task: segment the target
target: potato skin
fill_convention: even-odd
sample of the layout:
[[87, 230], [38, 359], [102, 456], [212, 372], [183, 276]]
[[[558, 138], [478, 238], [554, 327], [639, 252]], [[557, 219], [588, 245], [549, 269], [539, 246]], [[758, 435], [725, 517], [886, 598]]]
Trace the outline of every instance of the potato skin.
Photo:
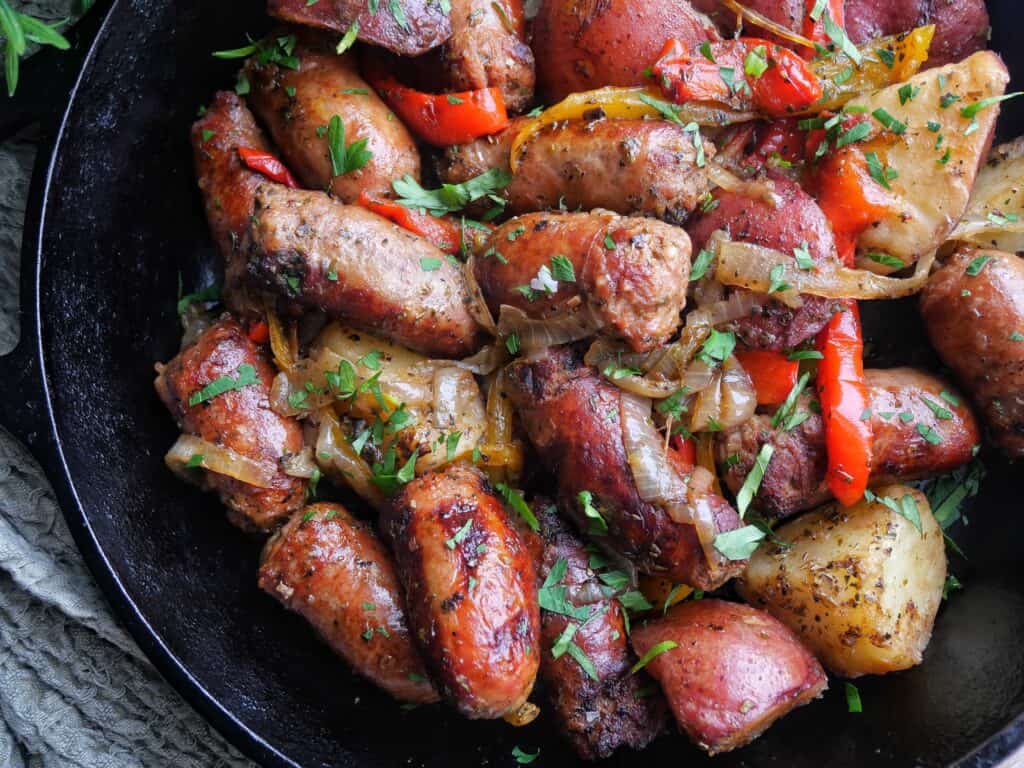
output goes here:
[[[361, 192], [387, 196], [391, 191], [390, 182], [407, 174], [420, 180], [420, 155], [411, 136], [400, 120], [388, 119], [389, 109], [357, 72], [353, 55], [337, 56], [333, 50], [323, 51], [312, 45], [298, 45], [294, 51], [300, 66], [295, 70], [272, 63], [260, 64], [255, 56], [245, 66], [251, 85], [249, 104], [268, 129], [286, 164], [307, 188], [329, 191], [343, 203], [356, 203]], [[364, 138], [372, 156], [363, 168], [333, 177], [325, 128], [335, 114], [343, 121], [346, 145]], [[356, 88], [360, 93], [345, 93]], [[294, 97], [287, 94], [293, 87]]]
[[832, 503], [775, 529], [776, 537], [793, 546], [787, 549], [768, 543], [754, 553], [744, 574], [737, 581], [738, 592], [752, 604], [763, 608], [794, 630], [831, 672], [849, 677], [903, 670], [919, 664], [930, 638], [946, 575], [946, 555], [942, 532], [923, 494], [904, 485], [875, 487], [874, 494], [899, 501], [907, 494], [915, 500], [922, 524], [921, 534], [908, 520], [878, 502], [862, 501], [848, 509]]
[[382, 530], [391, 543], [409, 606], [409, 623], [427, 665], [443, 695], [470, 719], [496, 718], [521, 706], [530, 694], [539, 665], [539, 614], [535, 569], [531, 555], [508, 520], [504, 509], [479, 470], [460, 463], [410, 481], [382, 515]]
[[[270, 408], [269, 392], [275, 371], [265, 354], [249, 337], [236, 320], [226, 316], [202, 333], [196, 341], [163, 366], [159, 366], [155, 387], [159, 396], [184, 432], [225, 447], [253, 460], [275, 466], [277, 470], [270, 488], [259, 488], [221, 474], [203, 471], [204, 485], [216, 491], [228, 509], [228, 517], [236, 525], [246, 530], [272, 531], [301, 507], [305, 501], [306, 481], [284, 474], [279, 462], [285, 455], [301, 451], [303, 447], [302, 429], [297, 421], [279, 415]], [[222, 376], [236, 377], [242, 364], [252, 365], [259, 383], [227, 392], [192, 406], [188, 405], [189, 397]]]
[[405, 616], [405, 603], [391, 557], [368, 523], [356, 519], [340, 504], [324, 503], [308, 506], [303, 514], [297, 514], [263, 547], [258, 586], [286, 606], [308, 620], [330, 647], [360, 673], [399, 700], [417, 703], [431, 703], [439, 700], [410, 636]]
[[[508, 220], [490, 235], [482, 254], [496, 253], [476, 258], [474, 268], [476, 279], [495, 318], [504, 304], [515, 307], [536, 319], [565, 315], [584, 305], [602, 325], [601, 332], [627, 342], [635, 351], [647, 351], [668, 340], [680, 323], [680, 313], [685, 305], [690, 263], [690, 243], [685, 231], [656, 220], [596, 213], [534, 213]], [[559, 281], [559, 288], [549, 297], [542, 293], [531, 301], [516, 289], [533, 281], [542, 266], [550, 267], [553, 254], [563, 254], [573, 265], [575, 282]], [[615, 247], [609, 248], [605, 237], [610, 237]]]
[[609, 85], [638, 85], [644, 82], [643, 70], [654, 63], [668, 38], [676, 38], [694, 49], [702, 40], [719, 38], [716, 29], [707, 17], [695, 11], [687, 0], [667, 0], [663, 2], [638, 2], [634, 0], [544, 0], [534, 21], [533, 51], [536, 57], [538, 80], [548, 102], [559, 101], [572, 92], [589, 90]]
[[783, 623], [750, 606], [713, 599], [684, 602], [671, 608], [664, 618], [656, 619], [634, 629], [630, 638], [639, 657], [663, 641], [673, 641], [679, 646], [654, 657], [645, 668], [658, 681], [681, 728], [697, 745], [712, 755], [737, 748], [751, 742], [779, 718], [822, 694], [828, 683], [820, 664]]

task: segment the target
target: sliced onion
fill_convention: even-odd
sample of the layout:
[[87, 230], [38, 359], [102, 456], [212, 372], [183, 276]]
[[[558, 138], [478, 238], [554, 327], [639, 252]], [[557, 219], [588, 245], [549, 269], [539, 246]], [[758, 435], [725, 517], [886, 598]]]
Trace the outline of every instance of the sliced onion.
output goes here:
[[498, 342], [484, 347], [472, 356], [456, 361], [450, 361], [451, 365], [467, 370], [477, 375], [486, 376], [491, 374], [505, 364], [511, 358], [507, 348], [503, 342]]
[[297, 453], [287, 455], [282, 460], [282, 468], [285, 474], [294, 477], [303, 478], [307, 479], [313, 477], [317, 468], [314, 458], [312, 448], [307, 445], [302, 450]]
[[213, 315], [206, 310], [202, 302], [190, 302], [180, 316], [183, 332], [181, 343], [181, 349], [191, 346], [213, 323]]
[[770, 183], [762, 181], [750, 181], [742, 179], [718, 163], [713, 161], [707, 165], [708, 176], [712, 183], [725, 190], [748, 198], [760, 200], [775, 208], [781, 207], [782, 202], [781, 198], [774, 190]]
[[316, 445], [316, 459], [322, 470], [338, 483], [349, 487], [378, 511], [382, 511], [388, 505], [379, 488], [373, 483], [373, 475], [369, 466], [354, 450], [346, 438], [339, 422], [332, 409], [324, 408], [320, 415], [320, 428]]
[[470, 255], [462, 269], [467, 287], [467, 291], [471, 301], [468, 305], [469, 312], [483, 328], [493, 335], [497, 334], [497, 325], [483, 295], [483, 293], [475, 276], [475, 255]]
[[266, 312], [271, 348], [275, 361], [280, 370], [290, 371], [298, 358], [297, 334], [286, 332], [277, 314], [270, 309], [269, 304]]
[[712, 425], [712, 419], [719, 428], [727, 429], [747, 421], [753, 415], [756, 408], [756, 395], [751, 379], [736, 360], [734, 356], [730, 356], [721, 367], [713, 372], [714, 382], [699, 393], [691, 409], [690, 432], [706, 432]]
[[776, 22], [764, 15], [754, 10], [744, 6], [736, 0], [720, 0], [720, 2], [754, 25], [771, 32], [780, 38], [800, 46], [815, 50], [816, 46], [811, 40]]
[[949, 240], [968, 241], [980, 246], [1012, 252], [1024, 251], [1024, 185], [1020, 182], [1024, 175], [1024, 136], [995, 148], [979, 171], [966, 213], [950, 236]]
[[446, 430], [457, 424], [460, 386], [463, 382], [463, 378], [466, 374], [458, 368], [446, 366], [435, 368], [433, 381], [434, 389], [434, 417], [436, 425], [439, 429]]
[[717, 256], [716, 278], [724, 284], [765, 293], [772, 287], [771, 271], [781, 266], [781, 274], [776, 271], [776, 279], [791, 285], [790, 289], [772, 293], [771, 297], [791, 307], [802, 306], [800, 293], [834, 299], [850, 298], [872, 300], [901, 298], [918, 292], [926, 282], [935, 257], [934, 252], [924, 256], [919, 260], [913, 277], [900, 279], [882, 276], [868, 271], [847, 268], [835, 259], [819, 262], [813, 270], [803, 270], [798, 267], [792, 255], [748, 243], [731, 242], [718, 233], [712, 238]]
[[541, 710], [536, 704], [526, 701], [516, 709], [506, 712], [502, 717], [503, 720], [514, 727], [522, 727], [528, 725], [536, 719], [540, 715]]
[[717, 470], [714, 458], [714, 439], [712, 433], [704, 433], [699, 435], [695, 435], [697, 464], [700, 468], [704, 469], [711, 478], [711, 490], [715, 493], [721, 495], [721, 488], [717, 474]]
[[769, 300], [768, 295], [744, 291], [732, 291], [728, 298], [705, 305], [691, 311], [687, 316], [688, 323], [716, 326], [747, 317], [756, 309], [765, 305]]
[[199, 457], [197, 466], [209, 471], [230, 477], [246, 484], [261, 488], [270, 488], [277, 473], [277, 468], [274, 464], [257, 462], [230, 449], [204, 440], [192, 435], [182, 434], [164, 457], [166, 465], [177, 474], [187, 477], [186, 468], [193, 457]]
[[542, 320], [533, 319], [520, 309], [507, 305], [501, 305], [497, 329], [499, 337], [504, 339], [514, 333], [518, 334], [520, 349], [525, 355], [541, 351], [551, 347], [573, 342], [594, 335], [603, 325], [585, 305], [570, 313]]
[[628, 367], [640, 370], [641, 374], [611, 376], [609, 380], [621, 389], [637, 396], [661, 399], [671, 396], [684, 386], [690, 394], [698, 392], [709, 386], [713, 380], [713, 371], [702, 361], [693, 359], [710, 330], [710, 326], [698, 323], [692, 325], [688, 322], [677, 341], [647, 353], [637, 353], [603, 338], [596, 339], [585, 354], [584, 362], [603, 373], [610, 365], [617, 369]]

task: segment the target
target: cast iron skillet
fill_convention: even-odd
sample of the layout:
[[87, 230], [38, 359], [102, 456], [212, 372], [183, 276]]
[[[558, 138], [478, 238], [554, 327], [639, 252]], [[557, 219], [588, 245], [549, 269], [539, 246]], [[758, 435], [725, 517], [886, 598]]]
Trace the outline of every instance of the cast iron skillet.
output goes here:
[[[143, 649], [178, 690], [240, 749], [268, 766], [512, 766], [511, 747], [543, 748], [539, 766], [567, 765], [575, 761], [544, 717], [521, 731], [502, 723], [469, 723], [442, 706], [407, 712], [350, 673], [299, 619], [256, 590], [255, 579], [260, 543], [229, 526], [218, 501], [183, 485], [164, 468], [161, 458], [177, 432], [151, 389], [152, 363], [172, 357], [180, 339], [174, 307], [180, 278], [188, 291], [212, 281], [217, 261], [196, 192], [186, 134], [197, 108], [216, 89], [232, 85], [234, 64], [215, 61], [209, 51], [239, 45], [245, 33], [264, 29], [263, 0], [203, 2], [199, 0], [119, 0], [104, 21], [98, 6], [77, 35], [87, 39], [102, 22], [93, 46], [78, 45], [86, 61], [54, 138], [52, 154], [42, 151], [34, 180], [23, 258], [21, 343], [0, 365], [0, 421], [27, 443], [48, 471], [74, 536], [110, 601]], [[849, 716], [839, 680], [822, 700], [787, 717], [749, 748], [708, 761], [679, 736], [661, 739], [643, 753], [622, 752], [608, 764], [623, 766], [685, 764], [722, 767], [992, 766], [1024, 740], [1024, 574], [1017, 520], [1022, 495], [1009, 467], [988, 456], [990, 472], [967, 526], [953, 532], [971, 561], [951, 557], [951, 568], [967, 586], [943, 607], [924, 664], [908, 673], [858, 681], [865, 712]], [[932, 363], [911, 303], [889, 307], [868, 327], [878, 361]], [[12, 109], [0, 100], [0, 133], [29, 118], [45, 97], [59, 99], [61, 73], [45, 68], [46, 59], [29, 65], [22, 91], [35, 102]], [[1001, 50], [1019, 80], [1024, 77], [1024, 48], [1011, 37], [1024, 21], [1024, 9], [1012, 0], [990, 0], [996, 50]], [[1024, 112], [1012, 102], [1003, 117], [1004, 139], [1024, 131]], [[75, 53], [58, 65], [68, 76]]]

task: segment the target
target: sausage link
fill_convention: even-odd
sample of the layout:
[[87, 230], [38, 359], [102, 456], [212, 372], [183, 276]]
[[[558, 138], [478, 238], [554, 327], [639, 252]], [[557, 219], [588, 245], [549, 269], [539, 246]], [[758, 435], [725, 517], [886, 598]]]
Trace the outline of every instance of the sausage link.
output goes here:
[[534, 563], [481, 472], [465, 465], [456, 464], [411, 481], [382, 515], [382, 531], [390, 539], [408, 602], [410, 625], [428, 666], [445, 696], [468, 718], [497, 718], [520, 707], [530, 694], [539, 665], [539, 613]]
[[[641, 750], [664, 729], [666, 709], [662, 696], [645, 694], [645, 677], [628, 673], [635, 660], [629, 647], [623, 610], [618, 600], [604, 596], [608, 589], [589, 566], [589, 556], [583, 544], [559, 518], [552, 505], [533, 505], [543, 507], [538, 515], [544, 540], [543, 559], [539, 576], [542, 581], [564, 560], [565, 572], [555, 589], [564, 586], [566, 601], [574, 609], [584, 609], [577, 620], [560, 612], [541, 610], [541, 676], [561, 727], [581, 758], [590, 760], [606, 758], [622, 745]], [[563, 647], [557, 659], [553, 652], [566, 631], [572, 632], [571, 640], [592, 666], [596, 679]], [[567, 630], [572, 623], [576, 630]]]
[[257, 281], [280, 294], [282, 300], [296, 308], [312, 308], [431, 356], [458, 358], [474, 353], [483, 342], [483, 332], [469, 312], [469, 291], [463, 273], [446, 259], [445, 254], [425, 240], [359, 206], [342, 205], [321, 192], [288, 189], [278, 185], [265, 185], [257, 191], [255, 217], [246, 239], [250, 272]]
[[251, 314], [253, 303], [245, 291], [246, 275], [245, 257], [240, 248], [241, 238], [248, 228], [253, 211], [255, 191], [266, 180], [262, 175], [247, 168], [238, 155], [238, 147], [246, 147], [269, 152], [269, 145], [253, 116], [240, 98], [233, 92], [219, 91], [205, 112], [192, 126], [191, 133], [195, 170], [203, 200], [210, 231], [224, 261], [225, 279], [222, 296], [227, 307], [239, 315]]
[[[947, 472], [970, 461], [980, 440], [978, 424], [966, 403], [943, 379], [909, 368], [864, 371], [869, 395], [872, 446], [871, 484], [911, 480]], [[808, 410], [809, 399], [805, 398], [798, 408], [809, 416], [800, 426], [789, 432], [772, 428], [770, 415], [757, 415], [747, 422], [717, 435], [716, 458], [726, 485], [735, 493], [739, 490], [754, 464], [761, 446], [770, 441], [775, 449], [754, 501], [759, 509], [774, 517], [784, 517], [813, 507], [831, 498], [825, 478], [827, 466], [824, 425], [820, 416]]]
[[[599, 542], [633, 561], [640, 570], [706, 590], [714, 589], [742, 570], [743, 561], [727, 561], [717, 556], [708, 561], [694, 526], [675, 522], [663, 508], [640, 499], [627, 458], [622, 432], [620, 390], [600, 377], [595, 370], [582, 364], [579, 349], [562, 347], [549, 351], [548, 356], [534, 362], [519, 362], [509, 369], [512, 390], [510, 394], [527, 434], [543, 461], [557, 479], [559, 508], [584, 531], [591, 526], [578, 494], [586, 490], [608, 526], [608, 535], [599, 537]], [[716, 533], [740, 527], [740, 519], [724, 498], [709, 492], [689, 501], [714, 519]], [[679, 465], [675, 468], [684, 478], [692, 468]]]
[[[269, 488], [260, 488], [220, 474], [203, 470], [204, 485], [218, 492], [233, 523], [244, 529], [272, 530], [301, 508], [305, 500], [306, 480], [286, 475], [281, 468], [281, 459], [304, 448], [301, 427], [295, 420], [278, 415], [269, 407], [269, 391], [275, 372], [266, 357], [235, 320], [226, 317], [210, 327], [195, 342], [158, 370], [155, 386], [158, 394], [183, 431], [277, 469]], [[257, 383], [222, 393], [189, 407], [190, 396], [222, 377], [239, 378], [242, 365], [252, 366], [256, 373]]]
[[405, 603], [390, 555], [367, 523], [357, 520], [340, 504], [322, 503], [309, 506], [303, 515], [296, 515], [268, 541], [263, 551], [259, 575], [259, 587], [310, 622], [323, 639], [359, 673], [396, 698], [407, 702], [430, 703], [439, 700], [410, 636], [405, 617]]
[[[251, 85], [249, 103], [270, 133], [288, 165], [307, 188], [329, 191], [344, 203], [357, 203], [361, 191], [376, 195], [389, 195], [391, 180], [408, 175], [420, 180], [420, 157], [412, 137], [401, 122], [389, 117], [389, 109], [357, 72], [352, 55], [338, 56], [309, 45], [299, 45], [293, 53], [300, 63], [296, 70], [273, 63], [260, 64], [258, 57], [251, 57], [246, 68]], [[372, 156], [362, 168], [334, 176], [328, 149], [327, 127], [335, 115], [343, 122], [345, 145], [364, 139]]]
[[[1024, 457], [1024, 260], [1014, 254], [963, 247], [941, 268], [934, 273], [921, 293], [920, 307], [931, 342], [943, 360], [955, 373], [979, 409], [996, 444], [1011, 458]], [[976, 275], [969, 275], [966, 270], [972, 263], [984, 265]]]
[[[502, 304], [512, 305], [538, 320], [586, 309], [592, 319], [598, 320], [604, 333], [627, 341], [635, 351], [647, 351], [667, 341], [679, 325], [680, 313], [685, 305], [690, 265], [690, 243], [685, 231], [662, 222], [639, 217], [626, 218], [610, 213], [533, 213], [509, 220], [493, 232], [475, 264], [475, 276], [492, 313], [497, 317]], [[552, 256], [562, 255], [572, 263], [575, 281], [558, 281], [558, 289], [549, 294], [539, 291], [527, 298], [520, 289], [536, 278], [541, 267], [552, 269]]]
[[[705, 166], [716, 151], [710, 141], [700, 141], [706, 159], [699, 165], [695, 134], [665, 120], [598, 119], [589, 121], [570, 120], [545, 129], [527, 142], [512, 181], [501, 193], [511, 214], [550, 209], [589, 210], [601, 208], [624, 214], [639, 213], [682, 223], [711, 187]], [[510, 169], [509, 151], [522, 123], [515, 123], [499, 135], [447, 150], [439, 170], [444, 181], [457, 184], [493, 168]]]
[[452, 35], [442, 50], [443, 65], [447, 76], [448, 90], [457, 91], [497, 87], [501, 90], [507, 110], [513, 114], [523, 111], [533, 99], [535, 77], [533, 52], [525, 40], [525, 16], [521, 0], [451, 0], [451, 13]]

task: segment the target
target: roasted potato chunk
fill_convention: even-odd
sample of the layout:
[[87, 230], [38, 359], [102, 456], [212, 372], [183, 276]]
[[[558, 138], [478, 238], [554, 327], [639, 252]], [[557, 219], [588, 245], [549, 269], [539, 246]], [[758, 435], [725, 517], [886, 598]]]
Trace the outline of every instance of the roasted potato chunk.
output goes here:
[[[748, 602], [763, 608], [791, 627], [831, 672], [849, 677], [886, 673], [910, 668], [921, 662], [924, 649], [929, 642], [946, 575], [946, 557], [942, 532], [923, 494], [905, 485], [890, 485], [874, 489], [876, 501], [864, 501], [847, 508], [832, 503], [776, 529], [776, 536], [787, 546], [765, 545], [755, 553], [736, 587]], [[890, 507], [920, 516], [920, 532], [912, 521]]]

